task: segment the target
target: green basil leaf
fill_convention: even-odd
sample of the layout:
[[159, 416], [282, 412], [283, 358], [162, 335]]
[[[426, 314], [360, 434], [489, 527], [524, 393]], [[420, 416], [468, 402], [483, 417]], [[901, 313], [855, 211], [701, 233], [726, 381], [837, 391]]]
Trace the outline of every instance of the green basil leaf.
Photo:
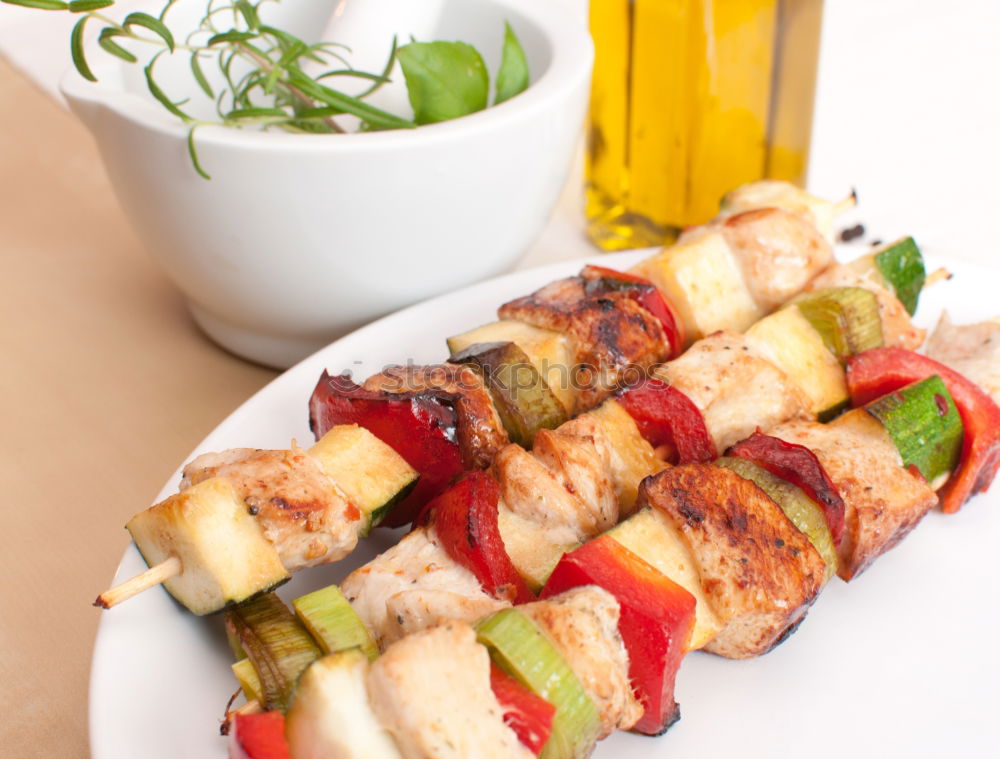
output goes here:
[[174, 51], [175, 44], [174, 39], [172, 34], [162, 21], [146, 13], [140, 12], [135, 12], [128, 14], [121, 25], [127, 29], [133, 26], [139, 26], [145, 28], [161, 37], [167, 46], [171, 53]]
[[396, 54], [403, 71], [416, 124], [437, 123], [469, 114], [483, 109], [488, 105], [489, 76], [483, 59], [475, 48], [465, 43], [440, 41], [427, 43], [414, 42], [400, 48]]
[[113, 37], [124, 36], [128, 36], [126, 33], [119, 29], [112, 27], [106, 27], [101, 30], [98, 39], [98, 44], [107, 52], [117, 57], [130, 63], [136, 63], [137, 57], [125, 48], [113, 41]]
[[519, 41], [510, 24], [505, 21], [505, 33], [501, 64], [496, 77], [496, 94], [494, 104], [498, 104], [511, 98], [525, 90], [529, 84], [529, 70], [527, 58]]
[[84, 28], [85, 24], [91, 16], [87, 15], [82, 17], [74, 26], [71, 33], [71, 54], [74, 65], [78, 71], [82, 76], [90, 81], [97, 82], [97, 77], [95, 76], [87, 63], [84, 52], [83, 39]]
[[8, 4], [44, 10], [67, 10], [70, 4], [61, 0], [0, 0], [0, 1]]

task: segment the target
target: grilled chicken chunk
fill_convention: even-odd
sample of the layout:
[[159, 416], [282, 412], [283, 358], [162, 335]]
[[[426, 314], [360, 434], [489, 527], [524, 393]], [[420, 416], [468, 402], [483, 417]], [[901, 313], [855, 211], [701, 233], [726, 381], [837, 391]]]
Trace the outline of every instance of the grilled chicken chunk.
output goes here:
[[546, 600], [522, 605], [519, 610], [532, 619], [549, 638], [578, 678], [600, 713], [603, 738], [616, 729], [627, 729], [636, 723], [643, 713], [642, 707], [632, 691], [628, 676], [629, 664], [628, 655], [618, 630], [620, 610], [617, 601], [606, 591], [595, 585], [575, 589]]
[[403, 756], [409, 759], [533, 759], [533, 753], [521, 744], [513, 730], [504, 724], [502, 709], [490, 686], [490, 660], [486, 649], [477, 642], [474, 630], [466, 623], [450, 622], [443, 625], [413, 634], [393, 644], [372, 664], [368, 677], [368, 687], [373, 709], [381, 724], [394, 738]]
[[767, 312], [774, 310], [804, 289], [810, 281], [833, 261], [832, 247], [812, 222], [802, 215], [778, 208], [761, 208], [738, 213], [708, 225], [720, 231], [740, 265], [746, 285], [757, 305]]
[[512, 444], [501, 450], [494, 461], [493, 470], [501, 486], [501, 501], [515, 514], [543, 528], [564, 531], [583, 541], [613, 526], [619, 517], [617, 494], [610, 473], [610, 463], [599, 452], [592, 437], [564, 434], [561, 428], [555, 431], [541, 430], [536, 438], [532, 453]]
[[365, 523], [360, 510], [345, 497], [321, 468], [318, 462], [303, 449], [265, 450], [244, 448], [204, 454], [191, 461], [184, 469], [180, 491], [217, 475], [229, 480], [280, 555], [282, 563], [289, 572], [338, 560], [353, 551]]
[[930, 357], [947, 365], [974, 382], [1000, 405], [1000, 321], [989, 321], [960, 326], [953, 324], [945, 311], [925, 346], [925, 353]]
[[818, 276], [809, 286], [809, 290], [830, 287], [861, 287], [870, 291], [875, 295], [878, 305], [879, 316], [881, 321], [884, 345], [891, 347], [900, 347], [915, 351], [924, 341], [926, 331], [914, 326], [906, 309], [896, 296], [879, 283], [856, 273], [843, 264], [835, 264]]
[[808, 539], [793, 526], [781, 509], [757, 485], [724, 468], [707, 465], [687, 465], [670, 468], [645, 481], [640, 489], [640, 501], [661, 510], [673, 521], [695, 560], [704, 593], [723, 625], [716, 637], [705, 646], [705, 650], [729, 658], [747, 658], [766, 653], [794, 630], [823, 586], [825, 564]]
[[758, 427], [765, 429], [792, 418], [809, 413], [810, 401], [798, 386], [770, 362], [751, 353], [748, 342], [743, 336], [731, 331], [719, 331], [698, 341], [683, 355], [657, 369], [656, 375], [687, 395], [703, 414], [706, 426], [719, 452], [750, 435]]
[[386, 645], [412, 633], [454, 620], [471, 621], [488, 615], [510, 604], [494, 599], [486, 595], [470, 597], [454, 591], [421, 588], [419, 583], [412, 589], [395, 593], [386, 600], [386, 632], [383, 641]]
[[[510, 605], [506, 602], [496, 600], [484, 592], [478, 580], [471, 572], [454, 561], [440, 544], [433, 528], [416, 528], [395, 545], [349, 575], [340, 586], [342, 591], [381, 647], [405, 632], [417, 629], [421, 621], [436, 622], [446, 618], [470, 621]], [[413, 616], [391, 617], [390, 606], [397, 615], [404, 611]], [[423, 596], [410, 595], [419, 591]]]
[[839, 550], [840, 565], [837, 573], [843, 580], [850, 580], [866, 569], [874, 559], [897, 544], [938, 501], [935, 493], [921, 476], [912, 474], [903, 467], [899, 452], [882, 425], [862, 409], [856, 409], [825, 425], [809, 421], [792, 421], [767, 431], [772, 436], [808, 447], [813, 451], [839, 491], [845, 505], [845, 534]]
[[425, 366], [401, 366], [391, 367], [368, 378], [364, 384], [364, 389], [376, 392], [414, 392], [435, 389], [455, 396], [455, 408], [458, 418], [457, 435], [463, 463], [467, 469], [486, 468], [496, 453], [510, 441], [496, 409], [480, 375], [470, 367], [452, 364], [441, 364]]
[[582, 278], [572, 277], [552, 283], [532, 294], [504, 304], [499, 310], [499, 318], [520, 320], [534, 326], [565, 333], [572, 344], [576, 366], [572, 367], [571, 378], [579, 389], [577, 395], [577, 410], [593, 408], [619, 386], [626, 371], [635, 367], [648, 368], [666, 359], [669, 348], [663, 328], [657, 319], [624, 293], [586, 295]]

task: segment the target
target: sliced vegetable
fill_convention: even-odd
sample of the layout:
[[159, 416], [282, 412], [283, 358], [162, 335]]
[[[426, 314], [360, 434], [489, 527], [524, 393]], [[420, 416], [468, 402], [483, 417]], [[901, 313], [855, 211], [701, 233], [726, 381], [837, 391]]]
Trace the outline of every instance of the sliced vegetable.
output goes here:
[[897, 297], [911, 316], [915, 313], [920, 295], [926, 281], [926, 273], [923, 259], [920, 251], [912, 237], [905, 237], [877, 248], [872, 254], [876, 266]]
[[1000, 408], [990, 397], [971, 381], [937, 361], [901, 348], [881, 348], [861, 354], [848, 360], [847, 377], [853, 405], [861, 405], [914, 382], [935, 374], [943, 380], [960, 414], [964, 430], [962, 448], [958, 467], [939, 493], [944, 513], [955, 513], [974, 494], [988, 489], [1000, 467]]
[[566, 410], [524, 351], [512, 342], [475, 343], [452, 356], [450, 362], [471, 365], [481, 374], [503, 424], [512, 442], [529, 448], [539, 428], [553, 429], [567, 420]]
[[235, 714], [232, 719], [229, 735], [228, 759], [291, 759], [285, 736], [285, 716], [277, 710], [249, 715]]
[[456, 435], [457, 416], [454, 407], [455, 398], [451, 394], [436, 390], [403, 393], [373, 392], [356, 385], [347, 375], [331, 376], [324, 371], [310, 399], [310, 427], [319, 440], [335, 425], [356, 424], [367, 429], [394, 450], [421, 476], [412, 492], [382, 518], [382, 525], [396, 527], [411, 522], [425, 503], [443, 490], [455, 475], [464, 469]]
[[643, 437], [654, 446], [669, 446], [676, 454], [676, 463], [694, 463], [714, 460], [718, 454], [707, 430], [702, 414], [690, 399], [678, 390], [657, 379], [646, 378], [620, 392], [616, 399], [635, 420]]
[[574, 360], [572, 348], [567, 337], [559, 332], [538, 327], [516, 320], [499, 320], [447, 339], [447, 344], [451, 354], [456, 354], [476, 343], [513, 342], [528, 356], [553, 393], [557, 396], [568, 413], [575, 409], [575, 391], [569, 379]]
[[427, 512], [447, 553], [456, 561], [474, 574], [486, 592], [496, 598], [508, 599], [516, 603], [529, 602], [534, 597], [515, 568], [506, 550], [498, 525], [499, 485], [493, 477], [484, 471], [476, 470], [468, 472], [454, 485], [428, 504]]
[[748, 459], [772, 474], [802, 489], [822, 510], [834, 544], [839, 546], [844, 535], [845, 515], [845, 506], [837, 488], [814, 453], [807, 447], [791, 443], [763, 434], [758, 430], [749, 437], [737, 443], [726, 452], [727, 456]]
[[696, 615], [689, 645], [690, 650], [700, 649], [713, 639], [722, 627], [722, 623], [714, 611], [702, 584], [698, 567], [688, 547], [669, 518], [659, 510], [647, 506], [609, 531], [607, 535], [635, 554], [689, 592], [696, 600]]
[[642, 479], [661, 470], [666, 465], [656, 454], [652, 445], [643, 437], [635, 420], [615, 398], [608, 398], [599, 407], [587, 413], [600, 425], [616, 455], [613, 459], [612, 465], [615, 469], [613, 478], [617, 492], [621, 515], [626, 516], [633, 512], [639, 485]]
[[912, 237], [905, 237], [890, 243], [882, 245], [844, 265], [843, 268], [857, 281], [863, 283], [869, 282], [891, 291], [904, 306], [911, 316], [915, 313], [926, 278], [925, 266], [921, 253]]
[[843, 367], [827, 346], [822, 336], [796, 306], [788, 306], [762, 319], [746, 330], [746, 337], [754, 353], [770, 361], [798, 385], [811, 401], [810, 410], [824, 420], [832, 417], [847, 405], [848, 396]]
[[196, 615], [212, 613], [274, 588], [290, 579], [276, 549], [265, 537], [260, 527], [227, 479], [211, 477], [135, 515], [126, 526], [145, 561], [151, 567], [174, 557], [181, 561], [181, 573], [162, 583], [172, 596]]
[[867, 403], [864, 408], [884, 426], [900, 453], [904, 467], [915, 467], [928, 482], [933, 484], [942, 475], [947, 476], [958, 463], [962, 447], [963, 425], [953, 400], [940, 376], [934, 375], [924, 380], [907, 386]]
[[261, 683], [253, 664], [248, 658], [243, 658], [231, 665], [231, 669], [238, 682], [247, 702], [255, 701], [262, 702]]
[[515, 608], [502, 610], [479, 621], [476, 626], [479, 641], [489, 648], [494, 662], [503, 670], [515, 678], [535, 694], [556, 707], [550, 737], [540, 755], [545, 759], [572, 759], [589, 754], [600, 731], [599, 713], [578, 679], [561, 655], [535, 623]]
[[651, 281], [637, 275], [597, 266], [586, 266], [580, 274], [585, 281], [585, 292], [589, 295], [610, 292], [625, 292], [656, 318], [662, 326], [670, 347], [668, 359], [680, 354], [684, 349], [686, 338], [683, 322], [678, 314]]
[[795, 305], [821, 336], [829, 350], [842, 362], [849, 356], [884, 345], [877, 298], [872, 291], [858, 287], [835, 287], [813, 291], [795, 300]]
[[838, 565], [837, 550], [822, 508], [800, 488], [785, 480], [778, 477], [747, 458], [722, 457], [715, 464], [733, 470], [740, 476], [757, 484], [771, 499], [777, 503], [794, 526], [808, 538], [826, 564], [825, 578], [826, 582], [836, 573]]
[[287, 715], [286, 732], [290, 753], [297, 759], [400, 759], [401, 755], [390, 735], [382, 728], [369, 704], [366, 682], [369, 658], [358, 649], [350, 649], [325, 656], [312, 664], [302, 675]]
[[723, 236], [715, 231], [670, 246], [660, 253], [638, 264], [632, 271], [650, 280], [676, 308], [682, 318], [688, 342], [696, 340], [719, 329], [730, 329], [741, 332], [765, 315], [755, 302], [744, 280], [740, 268]]
[[616, 597], [621, 610], [618, 627], [629, 656], [629, 675], [632, 686], [646, 712], [632, 729], [645, 734], [657, 735], [666, 731], [679, 717], [679, 708], [673, 697], [676, 673], [687, 648], [694, 625], [696, 601], [691, 594], [623, 545], [610, 535], [603, 535], [564, 555], [540, 595], [545, 598], [576, 587], [596, 584]]
[[226, 615], [226, 626], [238, 639], [256, 671], [261, 685], [264, 708], [284, 712], [287, 708], [298, 677], [310, 664], [321, 656], [321, 652], [312, 638], [295, 616], [275, 594], [268, 593], [230, 610]]
[[491, 688], [503, 710], [503, 719], [506, 725], [514, 731], [521, 743], [538, 756], [549, 739], [556, 710], [554, 706], [535, 694], [519, 681], [491, 662], [490, 680]]
[[519, 515], [507, 508], [499, 508], [498, 513], [498, 528], [505, 548], [513, 565], [529, 589], [534, 593], [541, 588], [564, 553], [575, 548], [577, 543], [561, 545], [553, 542], [549, 534], [543, 527]]
[[419, 477], [417, 471], [389, 446], [363, 427], [353, 424], [335, 426], [322, 436], [320, 440], [310, 448], [309, 453], [319, 461], [324, 471], [348, 498], [366, 517], [369, 526], [364, 533], [380, 523], [385, 516], [412, 491]]
[[324, 654], [328, 654], [355, 648], [359, 649], [372, 661], [379, 655], [377, 645], [361, 619], [336, 585], [331, 585], [292, 600], [292, 607], [296, 615], [321, 648]]

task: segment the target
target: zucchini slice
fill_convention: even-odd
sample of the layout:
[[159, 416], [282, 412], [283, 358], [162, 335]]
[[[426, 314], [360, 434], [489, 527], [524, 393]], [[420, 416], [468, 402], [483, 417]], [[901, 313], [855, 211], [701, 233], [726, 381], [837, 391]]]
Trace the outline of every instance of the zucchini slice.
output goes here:
[[905, 467], [915, 466], [933, 487], [957, 466], [962, 448], [964, 428], [953, 400], [940, 376], [934, 375], [875, 400], [865, 406], [866, 411], [883, 425], [898, 449]]
[[302, 676], [287, 715], [286, 732], [290, 754], [297, 759], [402, 759], [390, 734], [381, 727], [369, 703], [366, 685], [368, 658], [358, 649], [351, 649], [323, 657], [311, 665]]
[[503, 424], [511, 440], [525, 447], [530, 447], [539, 429], [554, 429], [567, 420], [566, 410], [525, 352], [513, 342], [474, 343], [449, 358], [450, 362], [471, 365], [481, 374]]
[[367, 519], [367, 525], [361, 535], [367, 535], [371, 528], [378, 525], [393, 508], [406, 497], [415, 485], [419, 475], [406, 461], [389, 446], [366, 429], [355, 424], [334, 426], [315, 444], [309, 449], [309, 454], [318, 460], [323, 470]]

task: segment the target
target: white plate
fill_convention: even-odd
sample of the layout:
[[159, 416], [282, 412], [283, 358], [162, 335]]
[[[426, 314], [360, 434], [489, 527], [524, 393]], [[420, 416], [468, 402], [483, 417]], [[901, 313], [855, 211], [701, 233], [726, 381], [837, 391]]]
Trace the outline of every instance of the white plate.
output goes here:
[[[676, 688], [684, 719], [657, 740], [619, 733], [598, 747], [597, 757], [696, 759], [708, 757], [841, 759], [848, 757], [995, 756], [1000, 685], [996, 637], [1000, 626], [1000, 574], [996, 567], [1000, 534], [1000, 486], [973, 500], [955, 517], [932, 512], [914, 533], [849, 586], [835, 579], [815, 605], [801, 629], [775, 651], [757, 660], [737, 662], [694, 653], [683, 663]], [[236, 689], [220, 618], [199, 619], [185, 613], [162, 591], [153, 591], [103, 614], [95, 648], [90, 693], [90, 729], [93, 759], [223, 759], [226, 745], [216, 729], [228, 697]], [[191, 454], [237, 446], [286, 447], [292, 437], [310, 442], [306, 402], [323, 367], [366, 377], [387, 363], [439, 361], [446, 355], [442, 337], [493, 319], [497, 304], [580, 269], [580, 260], [512, 274], [406, 309], [340, 340], [282, 375], [235, 411]], [[958, 323], [995, 316], [1000, 273], [957, 261], [946, 262], [957, 276], [927, 292], [918, 319], [924, 327], [935, 321], [945, 302]], [[335, 581], [386, 547], [395, 536], [380, 532], [343, 563], [302, 573], [281, 590], [286, 599]], [[120, 580], [145, 568], [134, 548], [128, 549], [117, 574]], [[620, 269], [644, 254], [633, 253], [593, 260]], [[177, 476], [163, 488], [161, 499], [176, 488]]]

